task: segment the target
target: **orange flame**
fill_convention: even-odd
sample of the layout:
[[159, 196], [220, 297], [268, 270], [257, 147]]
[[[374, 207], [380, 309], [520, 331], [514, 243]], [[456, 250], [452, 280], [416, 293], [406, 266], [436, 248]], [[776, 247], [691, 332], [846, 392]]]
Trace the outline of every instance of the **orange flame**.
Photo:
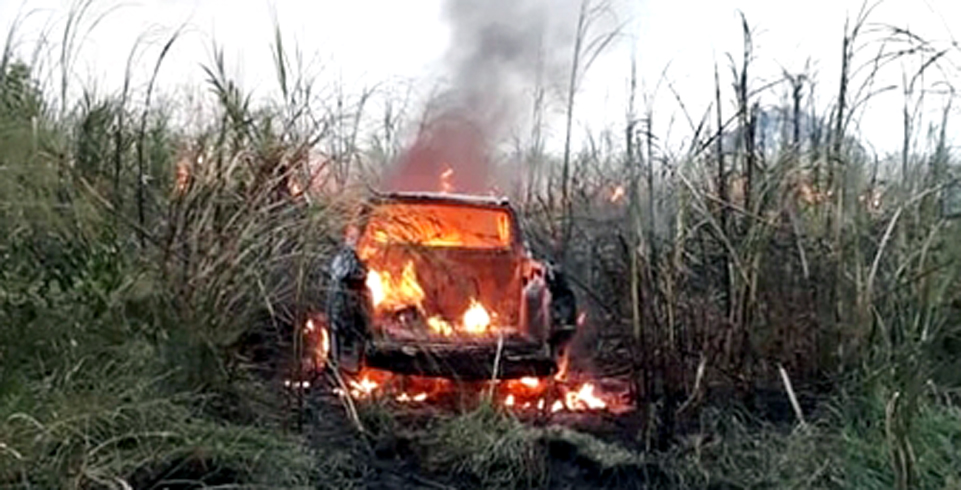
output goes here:
[[591, 383], [584, 383], [579, 390], [572, 392], [568, 392], [565, 397], [565, 404], [569, 410], [588, 409], [596, 410], [606, 408], [607, 404], [604, 400], [594, 395], [594, 385]]
[[427, 392], [422, 392], [412, 396], [405, 392], [395, 397], [395, 400], [401, 403], [413, 403], [411, 402], [421, 403], [427, 400], [428, 396]]
[[480, 334], [485, 333], [490, 325], [491, 319], [489, 314], [482, 304], [472, 298], [470, 306], [463, 316], [463, 325], [465, 332], [473, 334]]
[[[384, 287], [385, 278], [378, 270], [371, 269], [368, 273], [365, 284], [370, 292], [372, 301], [375, 307], [383, 303], [386, 297], [385, 286]], [[387, 278], [389, 278], [389, 273], [387, 273]]]
[[175, 191], [177, 194], [181, 194], [185, 192], [189, 183], [190, 177], [190, 170], [189, 165], [185, 162], [180, 162], [176, 165], [175, 180]]
[[610, 198], [610, 202], [614, 203], [619, 201], [624, 197], [625, 193], [624, 187], [619, 185], [615, 187]]
[[371, 294], [371, 298], [375, 307], [382, 307], [393, 308], [408, 305], [420, 306], [426, 295], [418, 282], [412, 261], [408, 261], [404, 267], [400, 277], [396, 279], [387, 271], [382, 272], [372, 269], [368, 272], [366, 284]]
[[[553, 414], [562, 411], [572, 411], [604, 410], [609, 408], [609, 402], [595, 392], [595, 384], [588, 382], [572, 386], [562, 384], [557, 387], [562, 397], [551, 402], [550, 410]], [[519, 384], [530, 389], [526, 390], [518, 389], [518, 385], [507, 382], [506, 387], [509, 392], [502, 402], [504, 406], [510, 408], [517, 407], [528, 408], [535, 402], [538, 410], [543, 410], [546, 405], [549, 392], [546, 388], [536, 389], [541, 386], [541, 381], [536, 378], [530, 378], [534, 381], [528, 381], [522, 377]]]
[[429, 317], [426, 322], [433, 332], [445, 336], [451, 336], [457, 331], [473, 335], [481, 335], [487, 333], [491, 324], [491, 314], [476, 299], [472, 299], [469, 307], [465, 312], [462, 318], [459, 328], [437, 315]]
[[[399, 278], [395, 278], [390, 272], [369, 269], [365, 283], [370, 293], [373, 306], [380, 310], [398, 309], [407, 306], [413, 306], [423, 312], [422, 304], [426, 294], [418, 281], [416, 272], [412, 261], [407, 261]], [[487, 333], [492, 323], [491, 313], [478, 301], [472, 298], [469, 307], [464, 313], [459, 325], [455, 326], [437, 314], [427, 318], [426, 323], [433, 333], [445, 336], [451, 336], [457, 331], [473, 335], [479, 335]]]
[[423, 204], [392, 203], [379, 206], [373, 210], [361, 240], [361, 259], [366, 260], [380, 247], [396, 244], [413, 244], [431, 247], [464, 247], [484, 249], [502, 249], [510, 246], [511, 232], [509, 214], [503, 210]]
[[570, 361], [569, 358], [569, 350], [564, 350], [558, 362], [558, 370], [554, 377], [555, 381], [566, 381], [568, 374]]
[[536, 388], [540, 385], [540, 380], [535, 377], [529, 376], [520, 378], [520, 383], [530, 388]]
[[290, 179], [288, 182], [288, 190], [291, 196], [296, 197], [301, 196], [304, 192], [304, 188], [302, 184], [295, 179]]
[[449, 193], [453, 191], [453, 186], [451, 182], [451, 179], [454, 173], [453, 169], [449, 167], [441, 173], [440, 178], [440, 192], [445, 194]]
[[[591, 381], [574, 383], [556, 382], [548, 378], [524, 377], [516, 379], [499, 381], [496, 385], [501, 406], [512, 411], [546, 410], [552, 413], [571, 412], [606, 411], [617, 413], [631, 406], [624, 398], [624, 392], [600, 391], [595, 383]], [[375, 369], [366, 369], [355, 377], [347, 379], [346, 390], [334, 389], [335, 393], [341, 396], [348, 396], [359, 401], [375, 399], [389, 399], [401, 404], [442, 403], [459, 390], [451, 380], [413, 376], [403, 376]], [[306, 388], [305, 384], [287, 381], [286, 385]]]
[[349, 383], [351, 389], [350, 393], [353, 398], [363, 399], [372, 396], [374, 392], [380, 385], [380, 384], [373, 380], [368, 376], [364, 376], [358, 381], [350, 380]]
[[305, 325], [305, 329], [307, 334], [313, 333], [314, 331], [318, 331], [319, 339], [315, 351], [315, 356], [317, 367], [323, 367], [326, 363], [330, 349], [330, 340], [328, 330], [322, 326], [318, 328], [313, 319], [308, 319]]
[[427, 319], [427, 325], [431, 328], [433, 332], [445, 336], [449, 336], [453, 334], [453, 326], [448, 322], [440, 317], [435, 315]]

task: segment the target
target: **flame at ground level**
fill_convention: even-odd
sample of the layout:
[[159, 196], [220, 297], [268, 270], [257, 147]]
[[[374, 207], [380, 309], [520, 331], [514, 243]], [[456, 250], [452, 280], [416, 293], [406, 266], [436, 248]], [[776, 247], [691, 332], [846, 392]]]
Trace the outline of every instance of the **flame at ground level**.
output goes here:
[[330, 338], [327, 328], [313, 318], [309, 318], [305, 324], [304, 331], [306, 335], [317, 335], [317, 338], [314, 350], [314, 364], [320, 369], [326, 365], [330, 350]]
[[[502, 380], [495, 383], [493, 391], [494, 400], [501, 406], [515, 412], [569, 412], [602, 411], [621, 413], [630, 407], [626, 390], [604, 390], [595, 380], [579, 381], [559, 381], [552, 378], [523, 377], [518, 379]], [[358, 401], [371, 401], [376, 400], [394, 402], [403, 405], [425, 404], [458, 406], [465, 397], [478, 399], [490, 393], [490, 382], [458, 383], [450, 379], [399, 375], [380, 370], [366, 369], [354, 377], [346, 380], [347, 390], [335, 389], [335, 393], [341, 396], [349, 396]]]

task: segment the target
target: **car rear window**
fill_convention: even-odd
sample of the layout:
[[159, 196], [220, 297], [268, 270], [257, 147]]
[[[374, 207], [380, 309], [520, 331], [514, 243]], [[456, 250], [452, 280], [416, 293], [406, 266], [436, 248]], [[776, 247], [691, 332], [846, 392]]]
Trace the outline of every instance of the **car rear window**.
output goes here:
[[417, 245], [433, 247], [455, 247], [485, 249], [506, 248], [510, 246], [512, 229], [510, 215], [506, 210], [471, 206], [443, 205], [427, 203], [388, 203], [373, 207], [361, 240], [360, 246], [384, 246], [392, 244]]

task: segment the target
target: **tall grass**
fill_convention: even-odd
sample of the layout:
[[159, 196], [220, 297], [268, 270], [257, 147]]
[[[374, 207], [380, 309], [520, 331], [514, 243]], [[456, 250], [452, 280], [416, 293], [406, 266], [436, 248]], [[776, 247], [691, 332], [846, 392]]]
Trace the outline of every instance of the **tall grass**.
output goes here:
[[[68, 103], [65, 79], [58, 108], [51, 105], [27, 65], [5, 57], [2, 80], [0, 223], [0, 341], [0, 448], [0, 485], [21, 488], [144, 488], [174, 484], [193, 486], [247, 482], [282, 486], [325, 485], [342, 488], [356, 478], [356, 463], [343, 459], [319, 473], [315, 458], [328, 449], [307, 447], [299, 436], [282, 431], [292, 419], [279, 386], [298, 364], [269, 366], [270, 361], [302, 358], [301, 329], [308, 308], [319, 304], [327, 250], [335, 245], [331, 232], [338, 225], [323, 202], [310, 206], [288, 198], [291, 181], [305, 174], [310, 151], [322, 135], [306, 108], [308, 87], [281, 82], [288, 97], [280, 107], [252, 108], [240, 88], [227, 78], [222, 53], [206, 69], [217, 102], [218, 119], [195, 135], [170, 127], [170, 111], [151, 103], [152, 84], [177, 33], [162, 48], [140, 107], [126, 87], [119, 96], [84, 91], [78, 101]], [[74, 43], [73, 20], [64, 35]], [[181, 183], [175, 179], [179, 168], [188, 170]], [[265, 347], [274, 352], [261, 359]]]
[[[841, 73], [833, 105], [818, 113], [812, 73], [795, 73], [766, 84], [755, 78], [752, 26], [742, 16], [743, 54], [729, 59], [729, 78], [718, 67], [712, 107], [703, 117], [684, 113], [693, 136], [680, 148], [668, 148], [662, 115], [631, 109], [623, 141], [609, 133], [592, 135], [583, 151], [547, 156], [536, 128], [523, 172], [534, 183], [563, 181], [563, 203], [556, 207], [550, 190], [531, 185], [518, 193], [535, 252], [552, 257], [564, 236], [562, 261], [588, 311], [588, 331], [577, 341], [599, 374], [633, 377], [647, 423], [631, 439], [644, 455], [571, 435], [531, 429], [489, 407], [436, 423], [423, 436], [424, 472], [451, 473], [471, 486], [542, 487], [557, 481], [557, 439], [581, 449], [606, 477], [633, 467], [651, 486], [839, 488], [950, 488], [959, 484], [961, 417], [957, 410], [961, 299], [957, 221], [940, 209], [959, 176], [951, 141], [953, 90], [923, 140], [918, 109], [935, 86], [954, 86], [949, 67], [959, 52], [908, 31], [870, 23], [868, 7], [842, 32]], [[0, 454], [0, 485], [16, 488], [154, 487], [180, 479], [208, 485], [244, 483], [278, 486], [361, 486], [371, 475], [363, 445], [336, 445], [337, 411], [303, 411], [308, 399], [286, 400], [281, 380], [309, 367], [301, 329], [310, 310], [323, 303], [325, 267], [353, 197], [348, 190], [396, 153], [404, 117], [388, 103], [382, 122], [367, 134], [373, 88], [318, 101], [313, 79], [289, 52], [279, 25], [271, 39], [278, 95], [262, 105], [230, 76], [227, 61], [218, 45], [204, 71], [214, 115], [194, 128], [181, 128], [153, 84], [180, 32], [165, 39], [141, 89], [131, 67], [119, 94], [82, 90], [74, 101], [68, 75], [91, 2], [79, 2], [64, 30], [54, 89], [38, 82], [51, 77], [16, 59], [9, 40], [0, 65]], [[903, 148], [897, 156], [874, 155], [856, 138], [857, 119], [877, 92], [878, 72], [913, 65], [904, 75]], [[777, 421], [760, 417], [790, 389], [802, 398], [796, 409], [774, 409]], [[298, 197], [296, 189], [320, 181], [324, 191]], [[624, 185], [626, 203], [610, 199], [618, 185]], [[780, 89], [786, 105], [767, 102]], [[671, 93], [685, 112], [686, 94]], [[306, 420], [303, 433], [288, 429]]]
[[[950, 134], [956, 48], [903, 29], [871, 23], [872, 5], [866, 5], [842, 32], [840, 81], [834, 87], [835, 101], [822, 113], [803, 108], [818, 98], [812, 73], [786, 74], [783, 79], [762, 83], [750, 78], [754, 58], [750, 23], [743, 17], [744, 54], [729, 59], [731, 77], [717, 76], [713, 107], [702, 118], [686, 113], [685, 94], [673, 93], [694, 137], [681, 148], [666, 148], [652, 128], [656, 115], [628, 120], [625, 141], [618, 147], [594, 146], [574, 162], [572, 170], [584, 188], [575, 192], [575, 229], [567, 246], [575, 251], [566, 262], [592, 311], [595, 333], [584, 349], [624, 360], [626, 349], [634, 360], [608, 372], [635, 372], [641, 399], [657, 416], [642, 438], [675, 440], [678, 428], [689, 426], [692, 406], [711, 400], [711, 392], [733, 390], [741, 402], [758, 409], [772, 397], [789, 398], [780, 371], [810, 400], [850, 393], [881, 400], [884, 411], [872, 413], [888, 467], [880, 481], [903, 488], [917, 486], [922, 470], [917, 446], [931, 444], [916, 437], [915, 422], [944, 406], [928, 390], [956, 392], [958, 380], [948, 372], [957, 353], [959, 269], [952, 243], [958, 239], [958, 223], [942, 213], [940, 204], [959, 177], [944, 135]], [[903, 66], [904, 112], [890, 115], [904, 121], [904, 145], [897, 155], [875, 155], [856, 137], [858, 118], [876, 95], [891, 90], [877, 81]], [[558, 215], [534, 202], [527, 215], [536, 223], [534, 244], [547, 252], [556, 225], [548, 221]], [[931, 122], [924, 141], [919, 119], [921, 103], [942, 92], [943, 117]], [[626, 179], [634, 188], [626, 205], [613, 206], [602, 197]], [[767, 105], [777, 90], [784, 90], [784, 106]]]

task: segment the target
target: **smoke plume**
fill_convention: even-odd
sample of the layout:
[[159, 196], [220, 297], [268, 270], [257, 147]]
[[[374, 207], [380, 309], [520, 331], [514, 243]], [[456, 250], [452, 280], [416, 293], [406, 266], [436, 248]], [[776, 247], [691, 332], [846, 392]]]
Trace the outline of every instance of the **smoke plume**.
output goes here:
[[448, 0], [443, 11], [451, 29], [450, 46], [444, 59], [449, 71], [450, 88], [429, 104], [425, 120], [414, 144], [399, 157], [387, 179], [387, 187], [392, 190], [413, 191], [440, 191], [449, 186], [453, 192], [480, 194], [489, 192], [493, 173], [493, 151], [497, 143], [511, 132], [521, 132], [532, 109], [531, 94], [539, 87], [549, 91], [561, 80], [572, 49], [570, 34], [576, 21], [576, 0]]

